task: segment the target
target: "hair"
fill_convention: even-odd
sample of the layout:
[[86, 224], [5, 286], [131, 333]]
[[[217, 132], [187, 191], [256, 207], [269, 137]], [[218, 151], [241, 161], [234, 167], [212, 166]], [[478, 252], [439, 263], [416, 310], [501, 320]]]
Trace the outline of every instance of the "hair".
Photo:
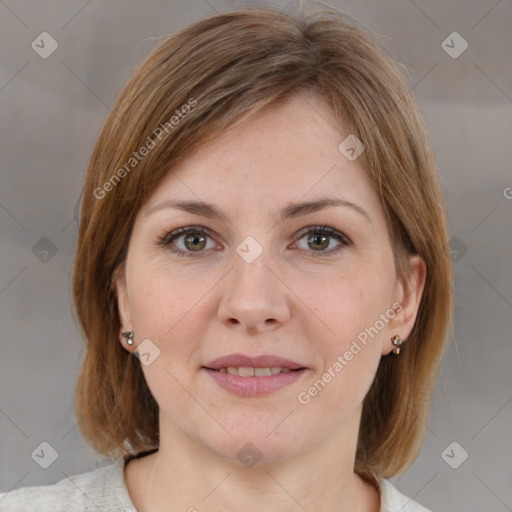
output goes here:
[[[372, 33], [346, 14], [328, 10], [290, 15], [271, 9], [243, 9], [215, 15], [188, 26], [163, 40], [134, 72], [118, 96], [93, 149], [84, 185], [73, 279], [74, 308], [87, 348], [75, 390], [75, 407], [81, 433], [94, 450], [108, 457], [155, 449], [159, 444], [159, 408], [145, 381], [140, 362], [119, 344], [121, 327], [114, 284], [117, 271], [123, 266], [135, 217], [165, 175], [192, 152], [256, 112], [273, 106], [291, 95], [311, 90], [325, 100], [342, 127], [355, 134], [366, 146], [358, 161], [384, 207], [398, 276], [409, 276], [407, 256], [415, 253], [424, 259], [427, 271], [417, 318], [401, 356], [382, 356], [374, 381], [364, 399], [354, 469], [364, 480], [378, 486], [375, 479], [390, 477], [403, 472], [419, 454], [435, 383], [453, 321], [452, 269], [448, 248], [447, 213], [430, 135], [404, 73]], [[150, 150], [140, 159], [133, 156], [145, 142]]]

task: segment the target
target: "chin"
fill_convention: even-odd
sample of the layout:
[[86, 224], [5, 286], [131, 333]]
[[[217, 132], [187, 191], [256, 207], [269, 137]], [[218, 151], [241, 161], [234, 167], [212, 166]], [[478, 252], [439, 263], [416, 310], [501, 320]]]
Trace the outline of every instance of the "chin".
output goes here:
[[[261, 467], [262, 464], [272, 464], [282, 459], [296, 454], [302, 444], [300, 437], [289, 432], [278, 431], [275, 427], [269, 428], [265, 427], [259, 428], [249, 428], [240, 429], [235, 432], [231, 430], [227, 429], [233, 437], [229, 437], [226, 433], [222, 438], [217, 437], [203, 441], [216, 455], [234, 462], [241, 467], [245, 467], [249, 468], [257, 464]], [[274, 433], [269, 434], [275, 428]]]

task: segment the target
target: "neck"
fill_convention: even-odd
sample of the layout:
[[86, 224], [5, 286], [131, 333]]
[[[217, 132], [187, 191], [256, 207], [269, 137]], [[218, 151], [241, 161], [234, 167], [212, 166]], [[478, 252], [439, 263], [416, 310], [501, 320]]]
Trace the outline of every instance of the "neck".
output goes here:
[[263, 453], [261, 459], [251, 467], [246, 467], [236, 458], [223, 457], [191, 439], [167, 424], [158, 452], [138, 460], [142, 462], [139, 473], [139, 485], [143, 490], [134, 497], [134, 503], [140, 512], [180, 511], [201, 512], [251, 511], [262, 508], [267, 512], [295, 512], [299, 510], [314, 510], [320, 512], [379, 512], [380, 502], [377, 490], [362, 480], [353, 470], [358, 428], [352, 428], [350, 432], [345, 429], [325, 443], [321, 441], [288, 457], [268, 457]]

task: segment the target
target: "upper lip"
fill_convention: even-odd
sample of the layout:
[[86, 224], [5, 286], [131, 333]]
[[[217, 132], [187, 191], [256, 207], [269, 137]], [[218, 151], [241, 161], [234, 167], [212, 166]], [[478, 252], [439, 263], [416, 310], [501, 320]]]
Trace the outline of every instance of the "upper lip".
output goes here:
[[305, 368], [305, 366], [290, 360], [274, 355], [247, 356], [242, 354], [232, 354], [220, 357], [213, 360], [204, 365], [204, 367], [217, 370], [221, 368], [234, 367], [247, 367], [260, 368], [275, 367], [288, 368], [292, 370]]

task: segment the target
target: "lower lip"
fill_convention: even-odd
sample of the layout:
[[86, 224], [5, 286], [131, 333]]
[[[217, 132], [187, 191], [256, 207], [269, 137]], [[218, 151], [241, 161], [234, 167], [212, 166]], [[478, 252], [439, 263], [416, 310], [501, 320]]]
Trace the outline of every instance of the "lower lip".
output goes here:
[[306, 371], [305, 369], [276, 374], [268, 376], [259, 376], [243, 377], [202, 367], [214, 380], [219, 386], [237, 395], [254, 397], [266, 395], [281, 389], [299, 380]]

